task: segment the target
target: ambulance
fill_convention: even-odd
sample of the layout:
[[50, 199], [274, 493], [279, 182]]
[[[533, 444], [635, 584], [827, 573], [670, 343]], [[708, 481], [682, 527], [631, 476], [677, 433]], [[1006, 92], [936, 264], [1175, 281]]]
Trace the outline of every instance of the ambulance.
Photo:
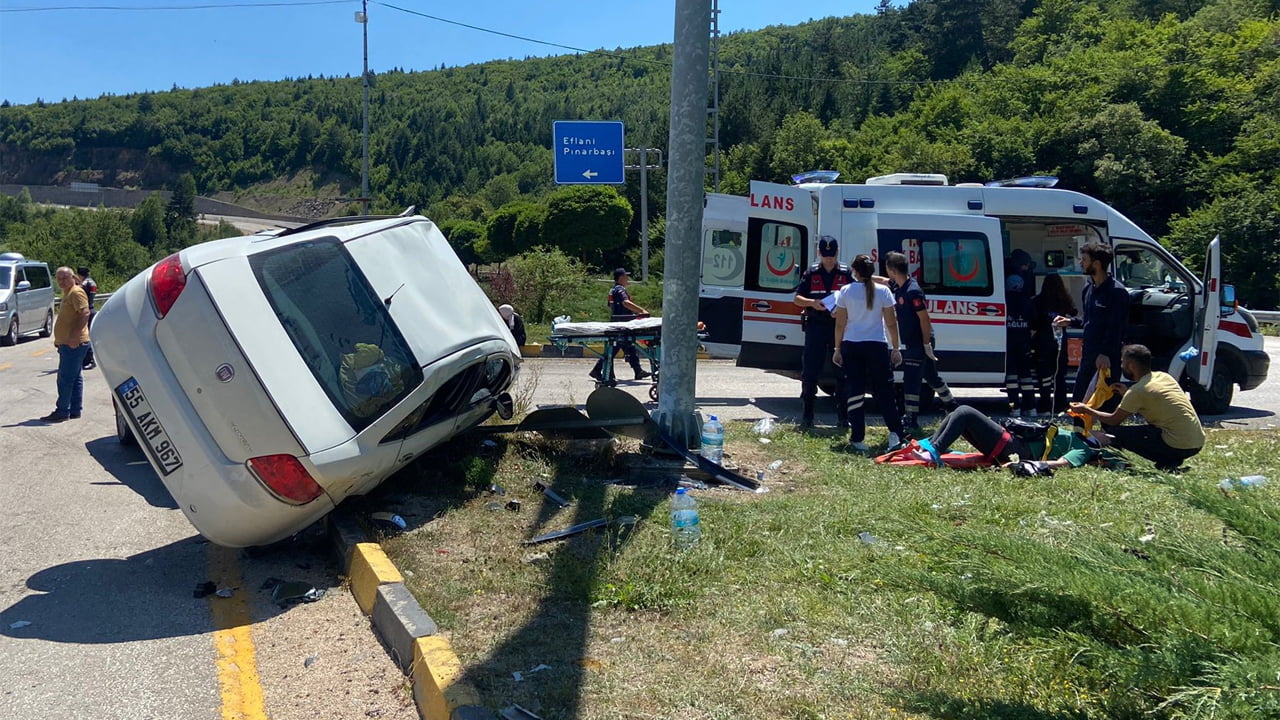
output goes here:
[[[1079, 263], [1081, 246], [1097, 241], [1113, 248], [1112, 274], [1128, 289], [1131, 301], [1126, 341], [1149, 346], [1156, 367], [1180, 378], [1200, 412], [1219, 415], [1229, 408], [1235, 387], [1248, 391], [1264, 382], [1270, 365], [1256, 319], [1235, 303], [1234, 287], [1222, 285], [1219, 239], [1209, 242], [1204, 275], [1200, 278], [1133, 222], [1100, 200], [1053, 186], [1057, 180], [1041, 176], [983, 184], [950, 185], [944, 175], [905, 173], [870, 178], [863, 184], [836, 184], [834, 171], [795, 176], [795, 186], [752, 181], [749, 197], [709, 194], [705, 197], [701, 254], [699, 319], [708, 327], [707, 349], [714, 355], [737, 357], [737, 364], [799, 377], [803, 341], [800, 310], [792, 301], [801, 271], [816, 260], [817, 237], [829, 234], [839, 239], [839, 261], [848, 264], [857, 254], [869, 254], [881, 269], [883, 256], [892, 250], [907, 254], [911, 273], [925, 290], [936, 338], [940, 372], [951, 387], [1004, 387], [1006, 360], [1005, 260], [1016, 248], [1027, 251], [1035, 261], [1036, 291], [1050, 272], [1061, 275], [1078, 307], [1087, 280]], [[1066, 338], [1072, 383], [1080, 355], [1080, 330], [1070, 330]], [[829, 363], [824, 388], [833, 387], [834, 369]]]

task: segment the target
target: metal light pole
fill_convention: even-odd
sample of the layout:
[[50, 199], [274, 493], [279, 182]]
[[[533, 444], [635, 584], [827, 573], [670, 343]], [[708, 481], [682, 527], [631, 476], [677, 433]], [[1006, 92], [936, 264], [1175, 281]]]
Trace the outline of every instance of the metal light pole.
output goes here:
[[666, 256], [664, 270], [663, 367], [657, 421], [664, 430], [694, 448], [700, 436], [699, 418], [694, 412], [695, 379], [697, 346], [696, 329], [698, 301], [699, 246], [704, 180], [707, 123], [706, 108], [708, 90], [709, 30], [711, 19], [710, 0], [676, 0], [674, 53], [671, 83], [668, 178], [667, 183], [668, 209]]
[[362, 24], [363, 38], [363, 71], [362, 75], [363, 97], [362, 167], [361, 186], [361, 201], [363, 208], [363, 214], [368, 215], [370, 202], [369, 176], [369, 87], [367, 17], [367, 0], [362, 0], [362, 10], [356, 13], [356, 22]]
[[[647, 170], [662, 169], [662, 149], [642, 147], [640, 148], [627, 148], [626, 152], [636, 152], [639, 156], [637, 165], [624, 165], [624, 169], [638, 169], [640, 173], [640, 196], [641, 231], [642, 248], [640, 281], [647, 281], [649, 277], [649, 256], [647, 182]], [[656, 153], [657, 160], [655, 164], [650, 164], [649, 153]]]

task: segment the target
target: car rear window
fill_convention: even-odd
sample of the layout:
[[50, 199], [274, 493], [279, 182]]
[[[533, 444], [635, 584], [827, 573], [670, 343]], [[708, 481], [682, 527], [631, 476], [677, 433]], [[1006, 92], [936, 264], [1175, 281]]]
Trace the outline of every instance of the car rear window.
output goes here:
[[357, 433], [370, 425], [422, 382], [422, 374], [404, 338], [392, 320], [382, 299], [378, 297], [348, 252], [336, 238], [326, 238], [293, 245], [251, 256], [250, 263], [258, 282], [292, 342], [331, 401]]

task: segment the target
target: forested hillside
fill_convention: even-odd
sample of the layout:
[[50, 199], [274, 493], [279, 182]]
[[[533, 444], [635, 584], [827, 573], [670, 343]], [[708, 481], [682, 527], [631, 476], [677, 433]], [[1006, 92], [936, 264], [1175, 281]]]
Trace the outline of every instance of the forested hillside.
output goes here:
[[[1173, 247], [1193, 268], [1212, 234], [1224, 236], [1228, 278], [1251, 307], [1273, 308], [1280, 304], [1280, 16], [1280, 0], [916, 0], [901, 9], [883, 3], [878, 13], [730, 35], [720, 43], [724, 192], [744, 192], [749, 179], [783, 179], [792, 172], [820, 167], [840, 170], [847, 182], [894, 171], [943, 172], [954, 181], [977, 181], [1034, 173], [1058, 174], [1063, 186], [1101, 197]], [[661, 46], [587, 55], [489, 63], [417, 73], [378, 72], [372, 88], [371, 186], [379, 211], [424, 205], [437, 220], [467, 224], [466, 235], [509, 233], [480, 244], [480, 254], [549, 242], [535, 216], [517, 238], [511, 218], [551, 193], [550, 123], [557, 119], [622, 119], [629, 145], [666, 146], [671, 47]], [[300, 178], [319, 186], [336, 178], [345, 193], [359, 186], [361, 90], [358, 78], [301, 79], [0, 108], [0, 183], [40, 184], [80, 179], [148, 188], [172, 187], [182, 173], [191, 173], [201, 195]], [[662, 215], [663, 175], [650, 184], [650, 212]], [[634, 178], [622, 194], [639, 208]]]

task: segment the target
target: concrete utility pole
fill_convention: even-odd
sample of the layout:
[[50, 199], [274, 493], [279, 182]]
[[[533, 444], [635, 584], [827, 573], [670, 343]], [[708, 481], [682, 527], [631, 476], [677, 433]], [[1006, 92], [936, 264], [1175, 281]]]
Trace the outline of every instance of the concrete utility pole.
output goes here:
[[363, 37], [363, 72], [362, 76], [363, 98], [362, 166], [361, 187], [361, 200], [364, 214], [368, 216], [370, 204], [369, 177], [369, 87], [367, 19], [367, 0], [362, 0], [362, 11], [357, 14], [357, 22], [362, 23]]
[[704, 188], [705, 147], [711, 0], [676, 0], [673, 68], [672, 72], [667, 196], [668, 210], [663, 306], [663, 348], [661, 390], [656, 420], [665, 432], [695, 448], [700, 437], [700, 417], [694, 413], [697, 344], [696, 331], [698, 296], [699, 245]]

